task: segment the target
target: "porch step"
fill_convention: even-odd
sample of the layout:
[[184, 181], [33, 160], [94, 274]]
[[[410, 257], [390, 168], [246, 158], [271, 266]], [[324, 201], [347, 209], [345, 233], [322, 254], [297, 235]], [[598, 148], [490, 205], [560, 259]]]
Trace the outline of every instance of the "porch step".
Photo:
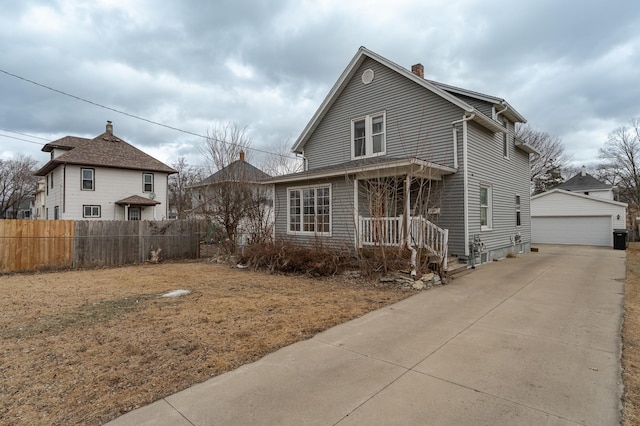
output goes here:
[[465, 262], [461, 262], [457, 257], [449, 257], [448, 260], [448, 268], [446, 272], [447, 277], [451, 278], [455, 277], [459, 277], [471, 272], [472, 271]]

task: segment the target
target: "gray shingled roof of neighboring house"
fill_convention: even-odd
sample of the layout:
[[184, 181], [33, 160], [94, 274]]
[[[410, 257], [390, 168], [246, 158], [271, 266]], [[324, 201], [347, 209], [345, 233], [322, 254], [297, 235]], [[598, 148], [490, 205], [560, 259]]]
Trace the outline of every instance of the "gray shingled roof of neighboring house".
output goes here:
[[54, 148], [67, 149], [65, 153], [53, 159], [34, 174], [38, 176], [44, 176], [61, 164], [68, 164], [138, 170], [164, 172], [170, 174], [177, 173], [177, 171], [112, 134], [106, 132], [92, 139], [70, 136], [66, 136], [58, 140], [48, 143], [41, 150], [45, 152], [51, 152]]
[[556, 188], [569, 191], [582, 192], [592, 190], [596, 190], [611, 189], [612, 186], [601, 182], [592, 176], [586, 173], [585, 172], [584, 177], [581, 172], [560, 185]]
[[226, 167], [220, 170], [203, 180], [191, 186], [192, 187], [197, 187], [224, 182], [237, 182], [241, 181], [246, 182], [252, 182], [256, 183], [261, 181], [261, 180], [270, 178], [271, 176], [244, 160], [239, 159], [233, 162]]

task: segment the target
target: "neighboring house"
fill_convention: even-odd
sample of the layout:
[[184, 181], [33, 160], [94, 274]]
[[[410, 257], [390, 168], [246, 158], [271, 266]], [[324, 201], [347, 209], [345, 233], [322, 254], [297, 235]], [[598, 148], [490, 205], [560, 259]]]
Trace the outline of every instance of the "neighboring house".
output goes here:
[[45, 178], [40, 178], [37, 183], [37, 189], [33, 194], [34, 198], [31, 207], [31, 214], [33, 219], [44, 219], [45, 203]]
[[627, 203], [614, 201], [614, 187], [603, 183], [586, 173], [584, 166], [581, 172], [556, 188], [552, 190], [531, 197], [532, 243], [589, 245], [606, 246], [613, 246], [614, 242], [613, 230], [626, 228], [626, 215]]
[[51, 160], [34, 174], [45, 178], [45, 199], [43, 219], [104, 220], [160, 220], [168, 218], [168, 176], [177, 171], [143, 152], [114, 135], [112, 123], [107, 121], [106, 132], [92, 139], [70, 136], [48, 143], [41, 150], [51, 154]]
[[189, 187], [191, 192], [193, 209], [192, 216], [213, 220], [226, 229], [236, 230], [235, 239], [238, 245], [246, 244], [267, 233], [271, 234], [272, 214], [272, 208], [271, 191], [267, 191], [260, 182], [271, 177], [267, 174], [246, 161], [244, 152], [240, 152], [240, 158], [203, 180]]
[[31, 205], [34, 200], [34, 196], [28, 196], [20, 200], [18, 204], [11, 207], [5, 212], [4, 219], [31, 219]]
[[444, 262], [448, 254], [475, 263], [504, 257], [511, 252], [527, 252], [530, 247], [529, 195], [530, 155], [536, 151], [515, 137], [515, 124], [527, 121], [503, 99], [427, 80], [422, 65], [414, 65], [410, 71], [364, 48], [360, 48], [296, 141], [291, 150], [304, 157], [305, 172], [281, 176], [264, 181], [274, 185], [275, 203], [275, 238], [308, 245], [320, 244], [349, 250], [375, 245], [405, 245], [428, 248]]

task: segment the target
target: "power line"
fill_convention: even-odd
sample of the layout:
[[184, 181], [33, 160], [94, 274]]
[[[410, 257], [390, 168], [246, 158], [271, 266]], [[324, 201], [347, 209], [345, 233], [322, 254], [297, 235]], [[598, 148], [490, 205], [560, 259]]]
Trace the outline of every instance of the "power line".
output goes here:
[[[105, 109], [139, 120], [162, 127], [201, 138], [207, 139], [207, 136], [196, 133], [161, 123], [142, 117], [120, 110], [94, 102], [72, 94], [51, 87], [1, 69], [0, 72], [10, 76], [62, 95]], [[248, 149], [266, 154], [279, 156], [285, 158], [296, 159], [296, 157], [268, 151], [257, 148], [249, 147]], [[229, 144], [229, 142], [223, 141], [225, 143]]]
[[20, 138], [8, 135], [2, 134], [0, 132], [0, 136], [17, 140], [23, 141], [29, 143], [36, 144], [42, 146], [46, 145], [43, 143], [32, 141], [25, 139]]
[[49, 139], [37, 136], [19, 132], [8, 130], [9, 129], [0, 128], [0, 130], [7, 132], [21, 135], [37, 139], [40, 139], [48, 142], [49, 140]]

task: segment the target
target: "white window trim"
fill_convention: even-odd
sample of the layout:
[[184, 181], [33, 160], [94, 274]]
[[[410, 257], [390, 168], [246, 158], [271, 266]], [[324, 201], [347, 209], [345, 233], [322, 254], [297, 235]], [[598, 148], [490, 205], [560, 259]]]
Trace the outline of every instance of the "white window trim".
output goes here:
[[[510, 145], [510, 140], [511, 140], [509, 132], [509, 122], [506, 118], [503, 121], [503, 126], [505, 127], [506, 131], [503, 135], [502, 146], [503, 158], [508, 159], [509, 159]], [[505, 154], [506, 151], [506, 156]]]
[[[90, 168], [84, 167], [85, 168], [81, 168], [81, 174], [80, 172], [81, 178], [81, 190], [84, 191], [95, 191], [95, 170], [94, 168]], [[92, 182], [92, 188], [90, 189], [85, 189], [83, 184], [85, 180], [84, 177], [84, 171], [89, 169], [92, 173], [91, 184]]]
[[[311, 235], [332, 236], [333, 222], [333, 217], [332, 213], [333, 207], [332, 188], [332, 184], [321, 184], [317, 185], [288, 187], [286, 192], [287, 206], [287, 234], [292, 235]], [[316, 189], [329, 188], [329, 232], [307, 231], [302, 230], [304, 226], [303, 215], [304, 204], [302, 190]], [[300, 222], [300, 231], [291, 231], [291, 216], [290, 193], [292, 191], [301, 191], [300, 196], [301, 203]], [[317, 229], [317, 211], [316, 214], [316, 222], [315, 226]]]
[[[143, 180], [143, 193], [150, 193], [154, 192], [154, 174], [150, 172], [143, 172], [143, 176], [142, 174]], [[146, 190], [145, 185], [146, 187], [145, 176], [150, 175], [151, 177], [151, 190], [149, 191]]]
[[[386, 155], [387, 137], [386, 110], [355, 118], [351, 120], [351, 135], [350, 139], [351, 151], [351, 159], [357, 159], [374, 157]], [[377, 153], [373, 153], [372, 121], [373, 117], [383, 116], [383, 125], [384, 129], [383, 136], [383, 148], [381, 152]], [[355, 156], [355, 131], [354, 129], [355, 123], [363, 120], [365, 121], [365, 152], [369, 153], [362, 156]]]
[[[487, 188], [487, 225], [482, 225], [481, 223], [480, 229], [483, 231], [492, 230], [492, 215], [493, 211], [492, 192], [492, 186], [489, 184], [480, 184], [480, 188]], [[479, 203], [480, 209], [482, 209], [481, 198], [479, 192]]]
[[[99, 205], [83, 205], [83, 217], [88, 218], [100, 218], [101, 216], [101, 206]], [[91, 209], [91, 213], [90, 215], [86, 215], [86, 208], [90, 208]], [[97, 215], [93, 214], [93, 209], [97, 207]]]

